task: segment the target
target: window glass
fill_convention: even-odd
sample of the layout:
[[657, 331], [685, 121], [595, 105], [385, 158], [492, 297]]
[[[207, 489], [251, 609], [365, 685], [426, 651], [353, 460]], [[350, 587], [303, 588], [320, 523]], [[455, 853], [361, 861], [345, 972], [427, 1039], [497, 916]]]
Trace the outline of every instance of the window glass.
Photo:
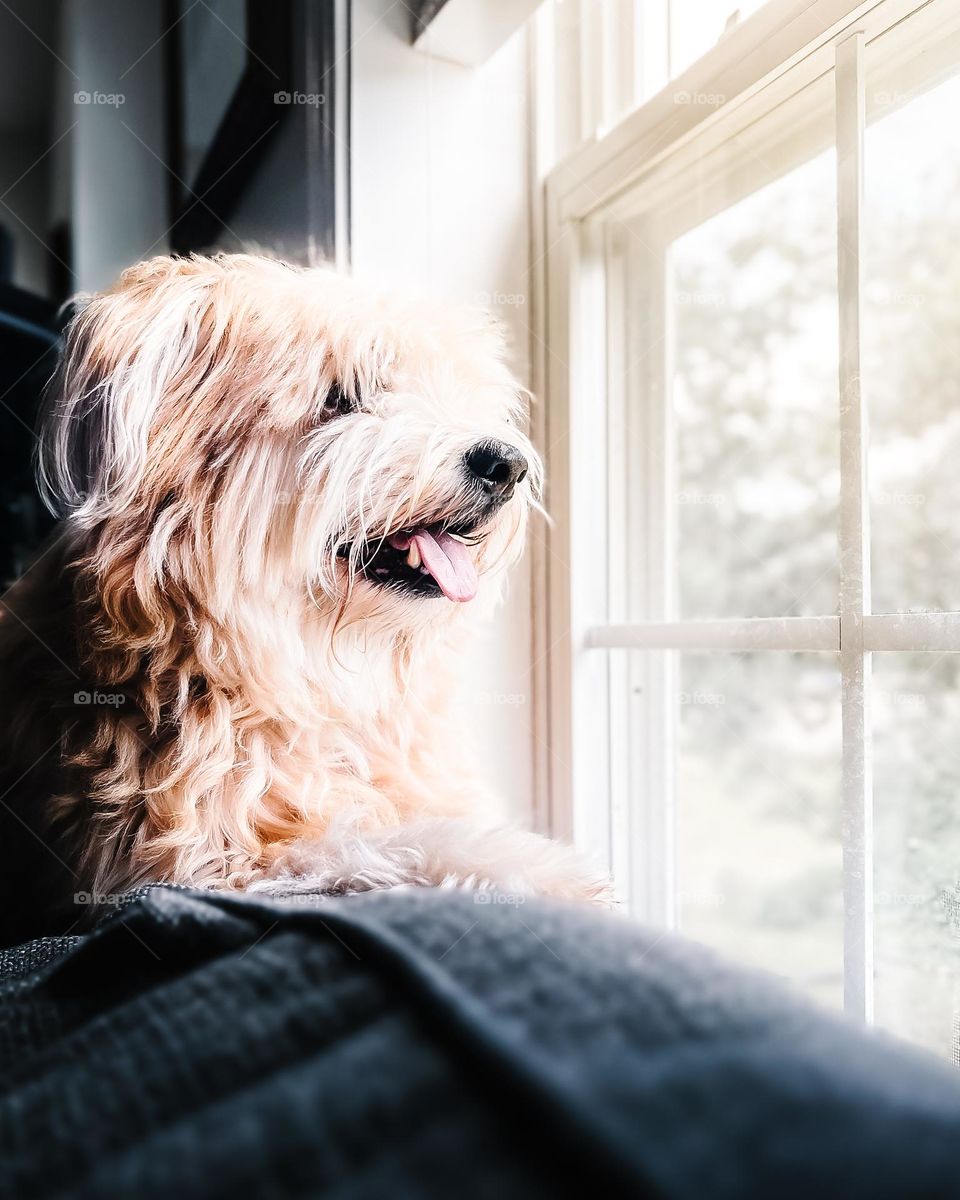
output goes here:
[[960, 1010], [960, 825], [956, 819], [960, 787], [960, 748], [956, 742], [960, 719], [960, 656], [947, 654], [885, 652], [873, 655], [875, 922], [875, 1006], [877, 1023], [950, 1059], [957, 1057]]
[[678, 608], [681, 618], [830, 615], [837, 607], [838, 438], [835, 153], [830, 151], [806, 163], [684, 234], [671, 246], [668, 304], [672, 336], [672, 395], [676, 451], [676, 505], [678, 529]]
[[682, 931], [743, 962], [789, 977], [822, 1001], [838, 1006], [842, 1003], [842, 935], [843, 917], [840, 812], [840, 692], [838, 662], [833, 655], [771, 653], [763, 654], [685, 654], [680, 657], [679, 727], [676, 789], [679, 914]]
[[868, 75], [869, 107], [876, 118], [868, 128], [865, 143], [866, 244], [864, 289], [863, 376], [871, 429], [870, 469], [873, 611], [960, 610], [960, 308], [960, 120], [960, 77], [954, 77], [923, 93]]

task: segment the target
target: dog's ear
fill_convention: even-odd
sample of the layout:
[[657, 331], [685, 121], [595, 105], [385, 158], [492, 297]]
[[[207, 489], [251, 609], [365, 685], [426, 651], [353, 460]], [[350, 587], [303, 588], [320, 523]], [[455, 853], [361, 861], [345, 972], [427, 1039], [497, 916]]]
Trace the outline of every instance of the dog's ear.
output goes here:
[[165, 398], [176, 392], [188, 393], [192, 379], [209, 370], [216, 352], [215, 339], [225, 333], [217, 327], [210, 272], [200, 272], [191, 261], [161, 257], [129, 269], [110, 292], [77, 298], [75, 313], [67, 329], [60, 365], [48, 388], [47, 412], [39, 444], [38, 477], [46, 501], [58, 515], [74, 515], [83, 522], [101, 518], [117, 506], [128, 504], [136, 494], [150, 461], [149, 437]]

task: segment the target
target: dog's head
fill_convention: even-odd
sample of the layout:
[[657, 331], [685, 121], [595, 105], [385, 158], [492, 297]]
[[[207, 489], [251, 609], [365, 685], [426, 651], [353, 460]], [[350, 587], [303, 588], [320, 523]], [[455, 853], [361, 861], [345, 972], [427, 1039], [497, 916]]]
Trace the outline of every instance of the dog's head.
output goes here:
[[46, 490], [90, 544], [89, 561], [99, 562], [105, 608], [137, 637], [168, 621], [172, 610], [230, 629], [245, 612], [263, 623], [303, 601], [304, 611], [329, 616], [331, 629], [359, 619], [398, 632], [429, 628], [496, 590], [496, 582], [521, 549], [527, 510], [536, 497], [540, 465], [524, 430], [524, 396], [502, 361], [501, 335], [487, 317], [458, 315], [372, 294], [330, 271], [298, 269], [273, 260], [242, 255], [180, 260], [157, 258], [128, 270], [113, 289], [87, 300], [72, 324], [40, 463]]

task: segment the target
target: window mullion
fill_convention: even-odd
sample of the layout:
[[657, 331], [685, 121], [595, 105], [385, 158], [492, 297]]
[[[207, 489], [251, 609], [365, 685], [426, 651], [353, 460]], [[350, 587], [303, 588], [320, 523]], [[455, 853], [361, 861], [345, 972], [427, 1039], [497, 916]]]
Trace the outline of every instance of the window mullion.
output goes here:
[[844, 1007], [850, 1014], [866, 1021], [873, 1019], [873, 875], [872, 786], [869, 707], [870, 653], [864, 650], [863, 616], [870, 611], [869, 504], [866, 481], [867, 423], [861, 388], [861, 335], [863, 168], [865, 105], [862, 31], [841, 40], [836, 49], [836, 102], [837, 156], [840, 444], [840, 657], [842, 686], [843, 789], [842, 834], [844, 893]]
[[[635, 338], [626, 382], [631, 404], [627, 430], [628, 456], [639, 467], [631, 473], [629, 494], [631, 563], [629, 610], [657, 622], [671, 619], [674, 607], [676, 510], [673, 480], [674, 449], [669, 384], [671, 375], [670, 296], [667, 244], [656, 224], [643, 220], [632, 227], [633, 264], [627, 310]], [[665, 652], [631, 655], [629, 695], [636, 735], [633, 743], [631, 768], [638, 819], [634, 831], [631, 871], [636, 910], [647, 921], [669, 928], [677, 925], [675, 774], [677, 723], [677, 654]]]
[[[836, 615], [813, 617], [731, 618], [646, 621], [597, 626], [586, 631], [585, 643], [590, 649], [660, 650], [805, 651], [837, 652], [840, 646], [839, 621]], [[659, 611], [662, 606], [650, 604], [644, 611]], [[668, 545], [666, 553], [672, 553], [672, 546]]]

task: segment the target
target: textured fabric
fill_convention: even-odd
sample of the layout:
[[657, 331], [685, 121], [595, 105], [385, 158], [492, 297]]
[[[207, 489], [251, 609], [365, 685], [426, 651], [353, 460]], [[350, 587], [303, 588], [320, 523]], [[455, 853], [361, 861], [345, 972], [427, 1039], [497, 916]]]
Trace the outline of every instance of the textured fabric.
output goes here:
[[453, 892], [399, 891], [295, 905], [154, 888], [116, 912], [91, 935], [12, 951], [0, 961], [0, 1195], [22, 1197], [458, 1197], [590, 1196], [907, 1198], [960, 1196], [960, 1078], [950, 1068], [808, 1007], [766, 980], [725, 966], [701, 949], [604, 914], [540, 903], [508, 905]]
[[6, 982], [32, 973], [48, 963], [60, 957], [82, 941], [81, 937], [74, 935], [42, 938], [16, 946], [0, 950], [0, 982]]

